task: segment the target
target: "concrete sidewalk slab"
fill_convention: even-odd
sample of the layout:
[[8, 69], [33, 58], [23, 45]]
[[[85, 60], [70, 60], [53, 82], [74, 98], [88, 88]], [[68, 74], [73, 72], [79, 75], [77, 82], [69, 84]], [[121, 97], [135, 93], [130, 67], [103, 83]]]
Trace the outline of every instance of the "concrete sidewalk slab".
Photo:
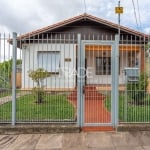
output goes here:
[[150, 150], [150, 146], [143, 146], [144, 150]]
[[46, 134], [31, 134], [11, 135], [0, 135], [0, 150], [150, 150], [150, 132], [141, 131], [139, 132], [86, 132], [76, 133]]
[[125, 146], [123, 147], [117, 147], [116, 150], [146, 150], [141, 146]]
[[88, 148], [85, 150], [116, 150], [116, 148]]
[[142, 144], [142, 145], [147, 146], [149, 147], [149, 150], [150, 150], [150, 136], [150, 132], [144, 131], [142, 132], [140, 132], [140, 137]]
[[43, 149], [45, 150], [56, 149], [54, 150], [58, 149], [62, 149], [62, 144], [63, 140], [62, 142], [63, 136], [62, 134], [54, 134], [50, 135], [46, 134], [47, 135], [41, 135], [40, 139], [36, 146], [36, 150], [43, 150]]
[[13, 143], [14, 143], [14, 142], [18, 136], [16, 135], [0, 135], [0, 150], [4, 150], [8, 149], [9, 146]]
[[9, 150], [33, 150], [35, 149], [37, 144], [39, 140], [41, 135], [36, 134], [32, 135], [34, 134], [27, 134], [25, 135], [19, 135], [14, 142], [15, 143], [13, 143], [6, 149]]
[[63, 149], [61, 150], [85, 150], [86, 148], [85, 141], [86, 133], [76, 133], [74, 134], [64, 134], [63, 139]]
[[86, 140], [86, 144], [88, 148], [99, 148], [103, 149], [101, 148], [105, 149], [103, 148], [107, 149], [105, 148], [109, 149], [114, 147], [111, 136], [112, 133], [110, 132], [104, 133], [106, 132], [96, 132], [94, 133], [87, 133]]
[[140, 139], [140, 135], [142, 135], [138, 132], [133, 135], [133, 133], [125, 132], [121, 132], [113, 134], [112, 135], [112, 141], [115, 147], [119, 147], [123, 146], [121, 147], [126, 146], [137, 146], [142, 145], [142, 143]]

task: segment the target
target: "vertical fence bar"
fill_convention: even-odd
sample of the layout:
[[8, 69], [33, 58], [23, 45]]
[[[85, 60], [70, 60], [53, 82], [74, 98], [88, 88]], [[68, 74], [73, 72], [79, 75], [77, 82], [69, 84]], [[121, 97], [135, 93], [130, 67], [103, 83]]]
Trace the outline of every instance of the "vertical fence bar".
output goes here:
[[81, 80], [80, 76], [81, 72], [80, 73], [81, 59], [81, 53], [80, 55], [81, 51], [81, 34], [79, 34], [77, 35], [78, 49], [78, 55], [77, 59], [78, 57], [77, 62], [78, 60], [77, 64], [78, 63], [77, 67], [78, 65], [77, 70], [78, 73], [77, 74], [77, 125], [80, 126], [81, 126], [81, 97], [82, 93]]
[[12, 124], [14, 127], [16, 120], [16, 64], [17, 50], [17, 42], [16, 37], [17, 39], [17, 33], [13, 32], [13, 56], [12, 71], [12, 80], [13, 78], [12, 83]]
[[80, 69], [79, 67], [80, 71], [80, 77], [81, 91], [81, 95], [80, 99], [81, 97], [80, 102], [81, 102], [80, 104], [81, 106], [80, 107], [81, 111], [80, 109], [81, 113], [81, 127], [83, 127], [85, 122], [85, 92], [84, 94], [85, 86], [85, 51], [84, 47], [85, 49], [85, 45], [82, 41], [81, 45], [80, 54]]

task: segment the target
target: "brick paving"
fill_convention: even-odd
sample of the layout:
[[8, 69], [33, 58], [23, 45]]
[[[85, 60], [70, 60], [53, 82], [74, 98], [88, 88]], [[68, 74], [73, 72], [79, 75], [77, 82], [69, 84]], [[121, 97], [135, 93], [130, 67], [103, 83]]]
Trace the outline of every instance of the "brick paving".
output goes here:
[[[105, 103], [104, 105], [105, 100], [105, 96], [97, 91], [95, 86], [86, 86], [85, 89], [85, 105], [84, 109], [85, 109], [84, 111], [85, 115], [84, 122], [87, 123], [110, 123], [111, 119], [111, 115], [109, 111], [105, 108]], [[75, 89], [68, 97], [71, 102], [76, 106], [77, 106], [77, 89]]]

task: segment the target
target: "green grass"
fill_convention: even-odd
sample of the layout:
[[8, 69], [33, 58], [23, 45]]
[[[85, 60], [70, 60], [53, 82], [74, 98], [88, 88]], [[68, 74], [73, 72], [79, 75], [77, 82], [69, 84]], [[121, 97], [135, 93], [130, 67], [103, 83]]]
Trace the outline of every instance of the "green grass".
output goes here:
[[[45, 100], [44, 103], [41, 104], [37, 104], [35, 101], [33, 96], [31, 95], [26, 95], [21, 97], [17, 99], [17, 113], [16, 111], [17, 120], [32, 120], [30, 121], [39, 120], [41, 121], [52, 120], [50, 119], [55, 120], [74, 119], [75, 115], [75, 110], [72, 104], [67, 100], [65, 96], [61, 95], [52, 95], [48, 94], [45, 96]], [[0, 106], [0, 120], [10, 120], [11, 118], [11, 101]]]
[[[136, 105], [132, 103], [131, 104], [131, 99], [130, 101], [128, 97], [127, 103], [125, 103], [126, 98], [125, 95], [121, 94], [119, 96], [119, 121], [122, 122], [150, 122], [150, 97], [148, 96], [147, 96], [143, 105]], [[110, 105], [111, 107], [110, 101], [110, 97], [106, 97], [108, 98], [106, 99], [105, 104], [106, 108], [110, 111]], [[128, 107], [125, 107], [126, 106]], [[128, 109], [125, 109], [126, 108]]]

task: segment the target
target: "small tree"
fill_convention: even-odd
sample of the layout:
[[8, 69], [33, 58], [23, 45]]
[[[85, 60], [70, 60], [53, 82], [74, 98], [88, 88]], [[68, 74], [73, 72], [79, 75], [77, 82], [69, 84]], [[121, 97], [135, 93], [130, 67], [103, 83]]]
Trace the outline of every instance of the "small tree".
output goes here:
[[32, 89], [33, 94], [37, 101], [38, 104], [39, 102], [39, 104], [43, 102], [44, 96], [44, 89], [43, 84], [42, 84], [44, 79], [50, 76], [50, 75], [47, 71], [42, 68], [38, 68], [38, 69], [34, 71], [32, 70], [28, 71], [28, 74], [31, 79], [35, 82], [36, 82], [36, 84], [37, 86]]
[[143, 104], [144, 99], [145, 97], [148, 84], [148, 77], [145, 73], [141, 73], [137, 82], [135, 83], [128, 83], [127, 88], [128, 93], [130, 97], [131, 97], [134, 102], [134, 103], [138, 105]]

